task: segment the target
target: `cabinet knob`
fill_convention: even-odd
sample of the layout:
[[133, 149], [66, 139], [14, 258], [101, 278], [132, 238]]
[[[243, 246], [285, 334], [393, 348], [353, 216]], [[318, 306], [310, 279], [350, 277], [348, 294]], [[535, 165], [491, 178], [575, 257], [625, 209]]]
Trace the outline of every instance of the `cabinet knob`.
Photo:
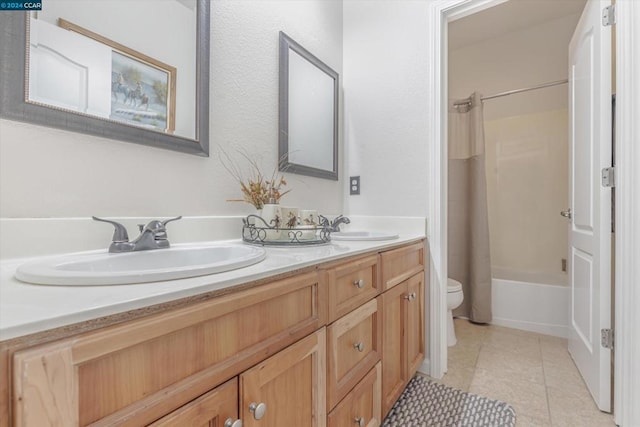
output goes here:
[[365, 283], [366, 282], [362, 279], [361, 279], [354, 281], [353, 285], [360, 289], [364, 287]]
[[416, 296], [417, 296], [415, 292], [412, 292], [412, 293], [405, 295], [404, 298], [405, 299], [409, 301], [411, 301], [415, 300]]
[[353, 345], [355, 349], [356, 349], [360, 352], [363, 352], [365, 348], [365, 346], [363, 342], [358, 342], [360, 343], [356, 343]]
[[238, 419], [234, 421], [232, 418], [229, 418], [225, 421], [224, 426], [225, 427], [243, 427], [243, 425], [242, 420]]
[[267, 407], [268, 406], [264, 403], [258, 403], [252, 402], [249, 406], [249, 411], [252, 412], [255, 419], [258, 420], [262, 419], [265, 414]]
[[363, 427], [365, 426], [365, 422], [364, 417], [355, 417], [354, 421], [359, 427]]

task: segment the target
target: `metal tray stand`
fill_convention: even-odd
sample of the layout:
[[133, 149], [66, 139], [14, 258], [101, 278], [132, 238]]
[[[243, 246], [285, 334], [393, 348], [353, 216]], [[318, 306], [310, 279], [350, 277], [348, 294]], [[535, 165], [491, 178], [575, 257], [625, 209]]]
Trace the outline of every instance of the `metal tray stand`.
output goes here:
[[331, 229], [326, 222], [321, 225], [313, 226], [306, 226], [299, 228], [286, 228], [272, 227], [261, 217], [257, 215], [249, 215], [243, 219], [242, 240], [247, 243], [258, 245], [283, 246], [299, 246], [320, 245], [330, 243]]

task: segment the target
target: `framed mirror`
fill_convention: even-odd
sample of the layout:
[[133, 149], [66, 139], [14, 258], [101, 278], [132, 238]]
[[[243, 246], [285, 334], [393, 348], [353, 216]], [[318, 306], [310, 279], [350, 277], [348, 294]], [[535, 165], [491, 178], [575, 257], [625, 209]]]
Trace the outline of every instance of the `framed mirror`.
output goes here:
[[284, 33], [280, 31], [279, 108], [279, 170], [299, 174], [327, 179], [338, 180], [338, 118], [339, 76], [336, 72]]
[[209, 154], [209, 61], [210, 7], [209, 0], [139, 0], [132, 2], [101, 0], [58, 0], [46, 4], [42, 11], [0, 13], [0, 117], [40, 125], [204, 156]]

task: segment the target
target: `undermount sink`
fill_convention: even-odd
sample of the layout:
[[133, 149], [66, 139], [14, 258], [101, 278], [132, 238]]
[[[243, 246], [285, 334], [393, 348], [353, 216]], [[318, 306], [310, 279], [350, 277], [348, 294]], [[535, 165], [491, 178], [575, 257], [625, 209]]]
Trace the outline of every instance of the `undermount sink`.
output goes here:
[[399, 238], [398, 234], [393, 233], [389, 232], [369, 231], [345, 231], [343, 232], [337, 232], [331, 233], [331, 239], [338, 241], [368, 241], [391, 240]]
[[16, 279], [29, 283], [49, 285], [113, 285], [141, 283], [186, 278], [223, 272], [249, 266], [265, 259], [267, 252], [262, 248], [237, 244], [183, 244], [164, 249], [119, 253], [109, 253], [105, 251], [79, 253], [47, 258], [26, 263], [17, 268]]

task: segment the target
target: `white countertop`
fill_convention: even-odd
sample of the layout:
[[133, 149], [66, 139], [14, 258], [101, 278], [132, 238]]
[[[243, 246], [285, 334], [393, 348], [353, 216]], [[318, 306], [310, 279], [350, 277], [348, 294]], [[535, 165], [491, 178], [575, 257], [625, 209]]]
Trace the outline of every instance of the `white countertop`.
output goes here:
[[[335, 242], [321, 246], [287, 248], [277, 247], [265, 247], [268, 255], [264, 261], [245, 268], [221, 273], [184, 279], [128, 285], [102, 286], [48, 286], [23, 283], [14, 278], [16, 267], [35, 258], [10, 259], [0, 262], [0, 341], [6, 340], [73, 324], [210, 292], [273, 276], [313, 265], [390, 247], [424, 238], [424, 234], [402, 235], [396, 240], [360, 242], [350, 241]], [[227, 243], [238, 243], [240, 240], [231, 240]]]

